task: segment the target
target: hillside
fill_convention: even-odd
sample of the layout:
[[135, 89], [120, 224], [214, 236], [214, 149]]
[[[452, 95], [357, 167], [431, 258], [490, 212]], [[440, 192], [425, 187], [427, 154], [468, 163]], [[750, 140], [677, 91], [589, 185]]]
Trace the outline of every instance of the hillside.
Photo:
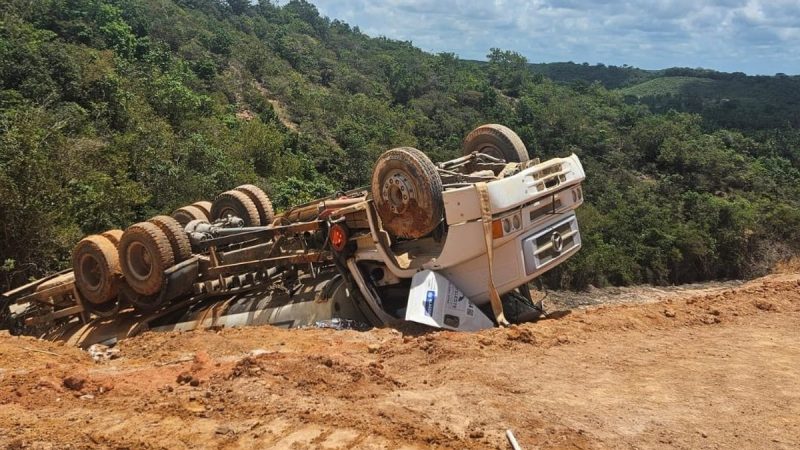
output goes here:
[[665, 113], [671, 110], [700, 114], [707, 129], [734, 128], [757, 134], [776, 129], [795, 130], [800, 127], [800, 77], [781, 74], [774, 76], [749, 76], [743, 73], [727, 73], [704, 69], [676, 68], [649, 71], [627, 66], [623, 67], [568, 63], [530, 64], [532, 71], [559, 83], [572, 84], [584, 84], [599, 83], [608, 89], [618, 89], [626, 98], [628, 102], [645, 104], [654, 113]]
[[700, 78], [681, 76], [675, 76], [673, 77], [659, 77], [622, 89], [621, 92], [626, 95], [634, 96], [639, 98], [646, 97], [665, 96], [687, 94], [701, 95], [713, 91], [715, 87], [715, 81], [707, 78]]
[[746, 130], [752, 133], [773, 129], [791, 130], [800, 127], [800, 76], [752, 77], [733, 74], [729, 76], [717, 76], [714, 80], [699, 74], [695, 76], [664, 76], [621, 90], [626, 95], [635, 96], [639, 102], [646, 104], [656, 113], [672, 110], [683, 111], [701, 114], [707, 126], [713, 128], [734, 128]]
[[608, 89], [614, 89], [628, 87], [660, 76], [661, 71], [652, 71], [626, 66], [617, 66], [600, 64], [592, 65], [585, 63], [579, 64], [571, 62], [557, 62], [553, 63], [533, 63], [528, 65], [534, 73], [538, 73], [554, 81], [565, 83], [590, 83], [598, 82]]
[[746, 85], [733, 78], [722, 84], [742, 92], [751, 83], [763, 83], [763, 89], [749, 89], [753, 104], [716, 91], [694, 111], [691, 97], [681, 108], [668, 107], [683, 100], [634, 83], [649, 74], [627, 67], [600, 80], [643, 93], [641, 99], [592, 83], [561, 83], [531, 71], [528, 61], [517, 53], [493, 49], [484, 65], [460, 60], [452, 54], [428, 54], [405, 42], [370, 37], [346, 23], [320, 16], [313, 4], [297, 0], [280, 7], [270, 2], [199, 0], [14, 0], [0, 4], [0, 224], [0, 290], [67, 265], [72, 245], [84, 234], [121, 226], [213, 195], [243, 182], [264, 186], [279, 207], [368, 182], [373, 161], [384, 150], [401, 145], [418, 147], [436, 160], [457, 155], [463, 135], [478, 124], [497, 121], [516, 129], [532, 154], [543, 158], [577, 152], [589, 175], [585, 186], [587, 205], [580, 210], [585, 248], [567, 264], [547, 276], [549, 286], [577, 288], [645, 282], [663, 284], [760, 275], [774, 261], [795, 254], [800, 245], [800, 134], [791, 108], [796, 77], [746, 77]]

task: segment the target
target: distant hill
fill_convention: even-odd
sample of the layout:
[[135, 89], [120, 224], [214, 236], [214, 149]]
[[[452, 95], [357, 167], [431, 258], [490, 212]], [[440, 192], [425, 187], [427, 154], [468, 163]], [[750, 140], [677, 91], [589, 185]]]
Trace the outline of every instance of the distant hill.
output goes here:
[[727, 73], [704, 69], [672, 68], [661, 70], [645, 70], [627, 66], [619, 67], [615, 66], [580, 64], [568, 62], [530, 64], [531, 71], [542, 75], [558, 83], [572, 84], [577, 83], [589, 84], [598, 82], [608, 89], [616, 89], [628, 98], [629, 102], [647, 104], [653, 112], [662, 113], [671, 110], [701, 114], [705, 120], [706, 125], [715, 128], [734, 128], [748, 130], [758, 130], [789, 127], [794, 128], [800, 127], [800, 76], [789, 76], [784, 74], [749, 76], [741, 72]]
[[669, 77], [663, 76], [655, 78], [621, 89], [622, 94], [638, 97], [647, 97], [669, 95], [677, 95], [690, 92], [700, 95], [714, 91], [716, 81], [708, 78], [701, 78], [682, 76]]
[[579, 82], [591, 83], [599, 82], [609, 89], [622, 88], [646, 81], [659, 76], [662, 71], [652, 71], [626, 66], [621, 67], [601, 64], [593, 65], [586, 63], [578, 64], [571, 62], [557, 62], [553, 63], [534, 63], [529, 65], [534, 73], [539, 73], [555, 81], [568, 83]]

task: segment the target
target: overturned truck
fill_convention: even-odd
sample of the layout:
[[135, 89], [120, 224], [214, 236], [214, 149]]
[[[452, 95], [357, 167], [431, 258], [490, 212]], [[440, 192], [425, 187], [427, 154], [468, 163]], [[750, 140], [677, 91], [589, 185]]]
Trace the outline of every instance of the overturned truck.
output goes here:
[[175, 330], [267, 324], [288, 327], [319, 325], [381, 326], [407, 320], [452, 330], [474, 330], [537, 318], [540, 312], [531, 298], [527, 283], [571, 257], [582, 245], [574, 210], [584, 202], [581, 185], [585, 175], [577, 155], [540, 162], [532, 159], [518, 135], [502, 125], [490, 124], [477, 127], [463, 140], [463, 157], [435, 164], [422, 152], [408, 146], [383, 152], [374, 166], [371, 186], [340, 193], [275, 214], [268, 196], [256, 186], [244, 185], [218, 195], [213, 202], [203, 201], [128, 227], [86, 237], [72, 251], [72, 269], [33, 282], [0, 295], [0, 326], [15, 332], [84, 346], [123, 338], [148, 330]]

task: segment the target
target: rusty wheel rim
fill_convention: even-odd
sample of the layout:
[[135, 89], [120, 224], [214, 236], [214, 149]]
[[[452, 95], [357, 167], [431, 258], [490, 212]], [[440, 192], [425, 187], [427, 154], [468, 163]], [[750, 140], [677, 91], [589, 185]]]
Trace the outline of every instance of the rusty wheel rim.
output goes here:
[[132, 276], [139, 281], [143, 281], [149, 279], [153, 271], [152, 256], [148, 249], [142, 244], [138, 242], [134, 242], [129, 245], [126, 257], [128, 267]]
[[382, 186], [382, 197], [394, 214], [402, 214], [407, 208], [411, 199], [416, 199], [416, 190], [413, 183], [410, 179], [409, 175], [403, 171], [395, 170], [386, 178]]
[[226, 207], [220, 211], [220, 219], [225, 219], [229, 216], [238, 217], [241, 215], [236, 209], [228, 207]]
[[102, 276], [102, 271], [101, 266], [97, 259], [91, 255], [86, 254], [82, 257], [80, 261], [81, 277], [87, 288], [91, 291], [97, 291], [101, 286], [103, 281]]
[[507, 159], [505, 155], [500, 151], [500, 149], [493, 145], [485, 145], [478, 150], [478, 153], [483, 153], [495, 158], [500, 159], [505, 161]]

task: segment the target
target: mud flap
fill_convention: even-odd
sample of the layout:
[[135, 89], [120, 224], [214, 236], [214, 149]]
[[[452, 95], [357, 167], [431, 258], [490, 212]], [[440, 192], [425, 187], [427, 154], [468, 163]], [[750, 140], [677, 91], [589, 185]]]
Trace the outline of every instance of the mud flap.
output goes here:
[[475, 331], [494, 327], [494, 323], [459, 290], [454, 284], [441, 274], [428, 270], [417, 272], [413, 277], [407, 303], [405, 318], [406, 320], [446, 329], [460, 331]]

